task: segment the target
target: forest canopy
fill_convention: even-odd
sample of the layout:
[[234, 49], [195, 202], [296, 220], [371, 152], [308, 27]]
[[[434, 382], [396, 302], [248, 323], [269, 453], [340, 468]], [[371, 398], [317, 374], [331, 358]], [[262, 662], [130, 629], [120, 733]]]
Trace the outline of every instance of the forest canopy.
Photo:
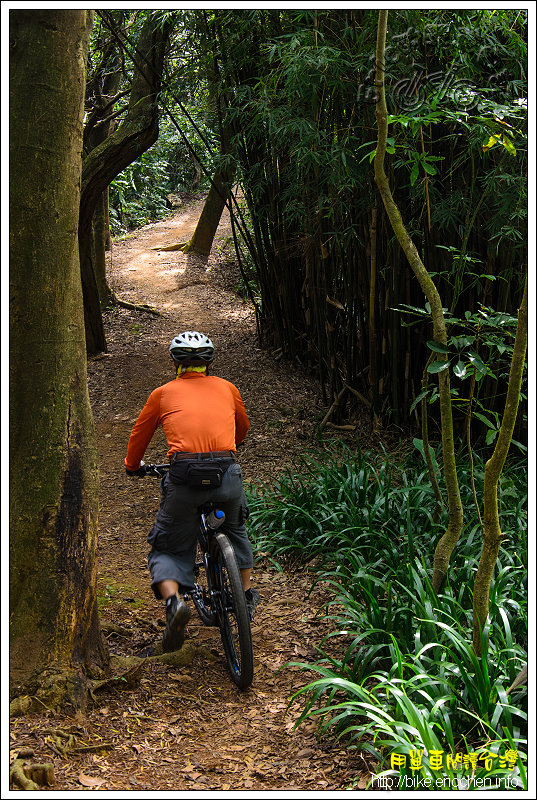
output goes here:
[[[225, 174], [245, 297], [255, 305], [262, 344], [317, 372], [326, 400], [332, 402], [346, 384], [369, 398], [374, 415], [399, 426], [417, 415], [416, 399], [426, 396], [434, 412], [435, 390], [421, 387], [430, 336], [428, 308], [380, 206], [371, 166], [375, 150], [375, 47], [377, 11], [351, 10], [230, 10], [177, 12], [160, 100], [160, 133], [158, 142], [112, 182], [110, 220], [115, 231], [165, 214], [166, 194], [213, 185], [216, 174]], [[396, 199], [411, 235], [444, 300], [451, 336], [449, 347], [460, 411], [464, 415], [472, 375], [477, 377], [477, 402], [491, 441], [503, 400], [500, 378], [506, 374], [527, 259], [527, 76], [526, 11], [508, 10], [397, 10], [391, 14], [386, 51], [386, 92], [389, 117], [387, 164]], [[134, 47], [139, 14], [129, 19], [108, 12], [95, 25], [91, 66], [117, 28]], [[525, 438], [519, 423], [516, 438]]]

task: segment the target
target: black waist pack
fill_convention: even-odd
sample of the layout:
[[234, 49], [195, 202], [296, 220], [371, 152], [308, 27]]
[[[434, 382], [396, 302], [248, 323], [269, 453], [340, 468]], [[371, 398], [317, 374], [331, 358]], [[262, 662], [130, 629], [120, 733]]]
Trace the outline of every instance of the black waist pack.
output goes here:
[[221, 486], [223, 476], [230, 464], [214, 461], [202, 462], [176, 461], [171, 464], [169, 472], [170, 480], [177, 485], [186, 485], [192, 488], [198, 488], [202, 489], [215, 488]]

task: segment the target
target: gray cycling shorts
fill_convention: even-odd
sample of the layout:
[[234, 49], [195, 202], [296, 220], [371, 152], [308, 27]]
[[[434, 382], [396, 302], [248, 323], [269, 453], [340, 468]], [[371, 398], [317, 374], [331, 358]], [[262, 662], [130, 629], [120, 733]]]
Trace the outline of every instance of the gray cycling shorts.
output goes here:
[[226, 517], [223, 529], [232, 544], [240, 570], [253, 567], [253, 552], [246, 530], [245, 524], [249, 511], [243, 488], [241, 466], [234, 461], [223, 474], [221, 487], [210, 489], [201, 489], [174, 484], [166, 473], [161, 482], [161, 501], [155, 522], [148, 536], [151, 550], [147, 558], [152, 580], [152, 588], [157, 598], [162, 599], [157, 584], [164, 580], [175, 580], [180, 586], [182, 591], [186, 591], [194, 586], [194, 569], [199, 522], [199, 507], [209, 502], [215, 502], [224, 512]]

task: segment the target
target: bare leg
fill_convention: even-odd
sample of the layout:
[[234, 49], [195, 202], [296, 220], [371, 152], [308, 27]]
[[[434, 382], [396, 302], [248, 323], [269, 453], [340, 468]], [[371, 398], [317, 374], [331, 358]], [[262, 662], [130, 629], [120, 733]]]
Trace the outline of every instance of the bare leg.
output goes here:
[[177, 582], [173, 580], [164, 580], [157, 584], [157, 586], [164, 600], [166, 600], [170, 597], [174, 595], [178, 595], [179, 586]]
[[[190, 611], [187, 605], [179, 595], [179, 584], [175, 581], [171, 579], [167, 579], [156, 584], [160, 592], [166, 603], [166, 627], [163, 636], [163, 651], [168, 652], [181, 649], [184, 641], [186, 625], [190, 616]], [[176, 598], [175, 603], [172, 598]]]
[[244, 590], [246, 591], [250, 588], [251, 582], [251, 573], [252, 569], [250, 568], [248, 569], [241, 569], [240, 571]]

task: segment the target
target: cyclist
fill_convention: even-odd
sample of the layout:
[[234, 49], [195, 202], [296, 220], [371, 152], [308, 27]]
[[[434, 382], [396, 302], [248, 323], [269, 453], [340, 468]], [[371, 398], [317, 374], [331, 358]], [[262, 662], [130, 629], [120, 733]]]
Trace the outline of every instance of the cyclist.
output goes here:
[[260, 596], [250, 583], [253, 556], [245, 525], [249, 512], [243, 488], [241, 469], [235, 458], [236, 447], [244, 441], [250, 424], [238, 388], [228, 381], [208, 374], [214, 355], [214, 344], [205, 334], [195, 331], [185, 331], [172, 339], [169, 349], [174, 365], [175, 379], [154, 390], [149, 397], [131, 432], [125, 462], [127, 475], [143, 475], [143, 456], [157, 427], [161, 424], [167, 439], [170, 470], [161, 481], [161, 500], [154, 524], [148, 536], [151, 547], [148, 560], [155, 596], [166, 602], [166, 626], [163, 638], [163, 649], [167, 651], [181, 649], [191, 611], [182, 598], [194, 585], [194, 569], [199, 521], [199, 506], [214, 501], [225, 513], [225, 531], [233, 547], [240, 570], [251, 619]]

